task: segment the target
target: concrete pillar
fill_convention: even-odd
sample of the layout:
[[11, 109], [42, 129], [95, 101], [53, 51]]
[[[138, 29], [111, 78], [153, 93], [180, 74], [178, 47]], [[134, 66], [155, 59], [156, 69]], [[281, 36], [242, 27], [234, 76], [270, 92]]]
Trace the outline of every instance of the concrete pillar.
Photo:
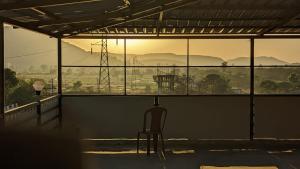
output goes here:
[[4, 126], [4, 111], [5, 113], [4, 106], [4, 79], [5, 81], [4, 74], [4, 24], [1, 20], [0, 22], [0, 98], [0, 128]]

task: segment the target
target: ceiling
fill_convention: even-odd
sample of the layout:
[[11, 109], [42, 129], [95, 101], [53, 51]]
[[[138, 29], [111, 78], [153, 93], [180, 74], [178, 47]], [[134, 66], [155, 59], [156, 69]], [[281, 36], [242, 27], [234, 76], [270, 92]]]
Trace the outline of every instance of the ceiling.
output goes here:
[[255, 36], [278, 35], [300, 35], [300, 0], [54, 0], [0, 0], [0, 19], [5, 22], [11, 24], [55, 37], [77, 37], [81, 36], [90, 37], [99, 35], [104, 36], [138, 36], [142, 35], [153, 36], [199, 36], [208, 35], [215, 36], [220, 35], [237, 36], [242, 35]]

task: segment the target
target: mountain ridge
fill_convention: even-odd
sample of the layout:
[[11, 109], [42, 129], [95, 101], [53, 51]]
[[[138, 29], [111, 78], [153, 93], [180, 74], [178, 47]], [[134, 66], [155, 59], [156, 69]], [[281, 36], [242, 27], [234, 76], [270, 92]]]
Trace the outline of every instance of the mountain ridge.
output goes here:
[[[5, 51], [6, 67], [13, 67], [18, 71], [24, 71], [31, 66], [38, 66], [45, 64], [52, 66], [57, 65], [57, 40], [46, 36], [20, 29], [13, 29], [9, 27], [5, 27]], [[185, 66], [187, 61], [186, 55], [179, 55], [172, 53], [164, 53], [156, 52], [158, 53], [134, 54], [127, 54], [127, 61], [128, 65], [133, 65], [133, 59], [137, 58], [139, 63], [138, 66], [147, 65], [155, 66], [158, 65], [158, 60], [161, 65], [172, 65]], [[75, 45], [62, 41], [62, 61], [63, 65], [99, 65], [99, 52], [91, 53]], [[233, 59], [225, 60], [219, 57], [202, 55], [190, 55], [190, 66], [220, 66], [226, 61], [228, 66], [236, 65], [249, 66], [250, 64], [250, 57], [238, 57]], [[259, 56], [255, 58], [255, 65], [294, 65], [297, 63], [289, 63], [271, 56]], [[116, 53], [109, 53], [110, 65], [122, 65], [124, 61], [124, 55]]]

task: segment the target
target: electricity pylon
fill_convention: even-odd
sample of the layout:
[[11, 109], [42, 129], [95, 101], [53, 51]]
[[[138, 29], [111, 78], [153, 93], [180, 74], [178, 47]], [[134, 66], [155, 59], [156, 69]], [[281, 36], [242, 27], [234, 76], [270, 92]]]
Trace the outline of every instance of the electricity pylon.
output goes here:
[[[101, 45], [100, 61], [100, 65], [98, 77], [98, 85], [97, 83], [98, 88], [98, 92], [101, 93], [111, 93], [110, 75], [109, 66], [108, 52], [107, 43], [107, 39], [103, 39], [102, 38], [100, 46]], [[94, 43], [96, 44], [91, 44], [94, 45], [99, 45], [99, 43]]]

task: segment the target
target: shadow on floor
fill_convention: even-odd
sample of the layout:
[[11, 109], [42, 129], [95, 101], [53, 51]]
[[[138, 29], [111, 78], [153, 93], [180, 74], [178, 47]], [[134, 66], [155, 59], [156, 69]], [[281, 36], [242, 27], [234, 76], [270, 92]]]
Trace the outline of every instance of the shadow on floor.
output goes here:
[[272, 169], [276, 168], [283, 169], [300, 169], [300, 153], [299, 148], [293, 148], [284, 146], [273, 148], [264, 148], [260, 147], [256, 148], [240, 148], [241, 146], [237, 148], [231, 148], [235, 146], [230, 146], [230, 148], [220, 148], [221, 146], [214, 146], [219, 148], [208, 148], [202, 145], [198, 146], [184, 145], [178, 145], [180, 146], [173, 145], [167, 149], [165, 156], [161, 153], [156, 154], [152, 152], [150, 157], [146, 157], [145, 146], [141, 154], [136, 154], [136, 148], [132, 145], [116, 145], [112, 146], [98, 145], [93, 148], [89, 147], [89, 150], [85, 150], [83, 154], [84, 167], [87, 169], [99, 169], [97, 168], [106, 169], [201, 169], [221, 169], [213, 167], [204, 167], [207, 166], [214, 166], [223, 167], [236, 166], [232, 168], [222, 168], [222, 169], [232, 169], [242, 168], [257, 167], [255, 169], [261, 169], [260, 167], [264, 167], [263, 169]]

